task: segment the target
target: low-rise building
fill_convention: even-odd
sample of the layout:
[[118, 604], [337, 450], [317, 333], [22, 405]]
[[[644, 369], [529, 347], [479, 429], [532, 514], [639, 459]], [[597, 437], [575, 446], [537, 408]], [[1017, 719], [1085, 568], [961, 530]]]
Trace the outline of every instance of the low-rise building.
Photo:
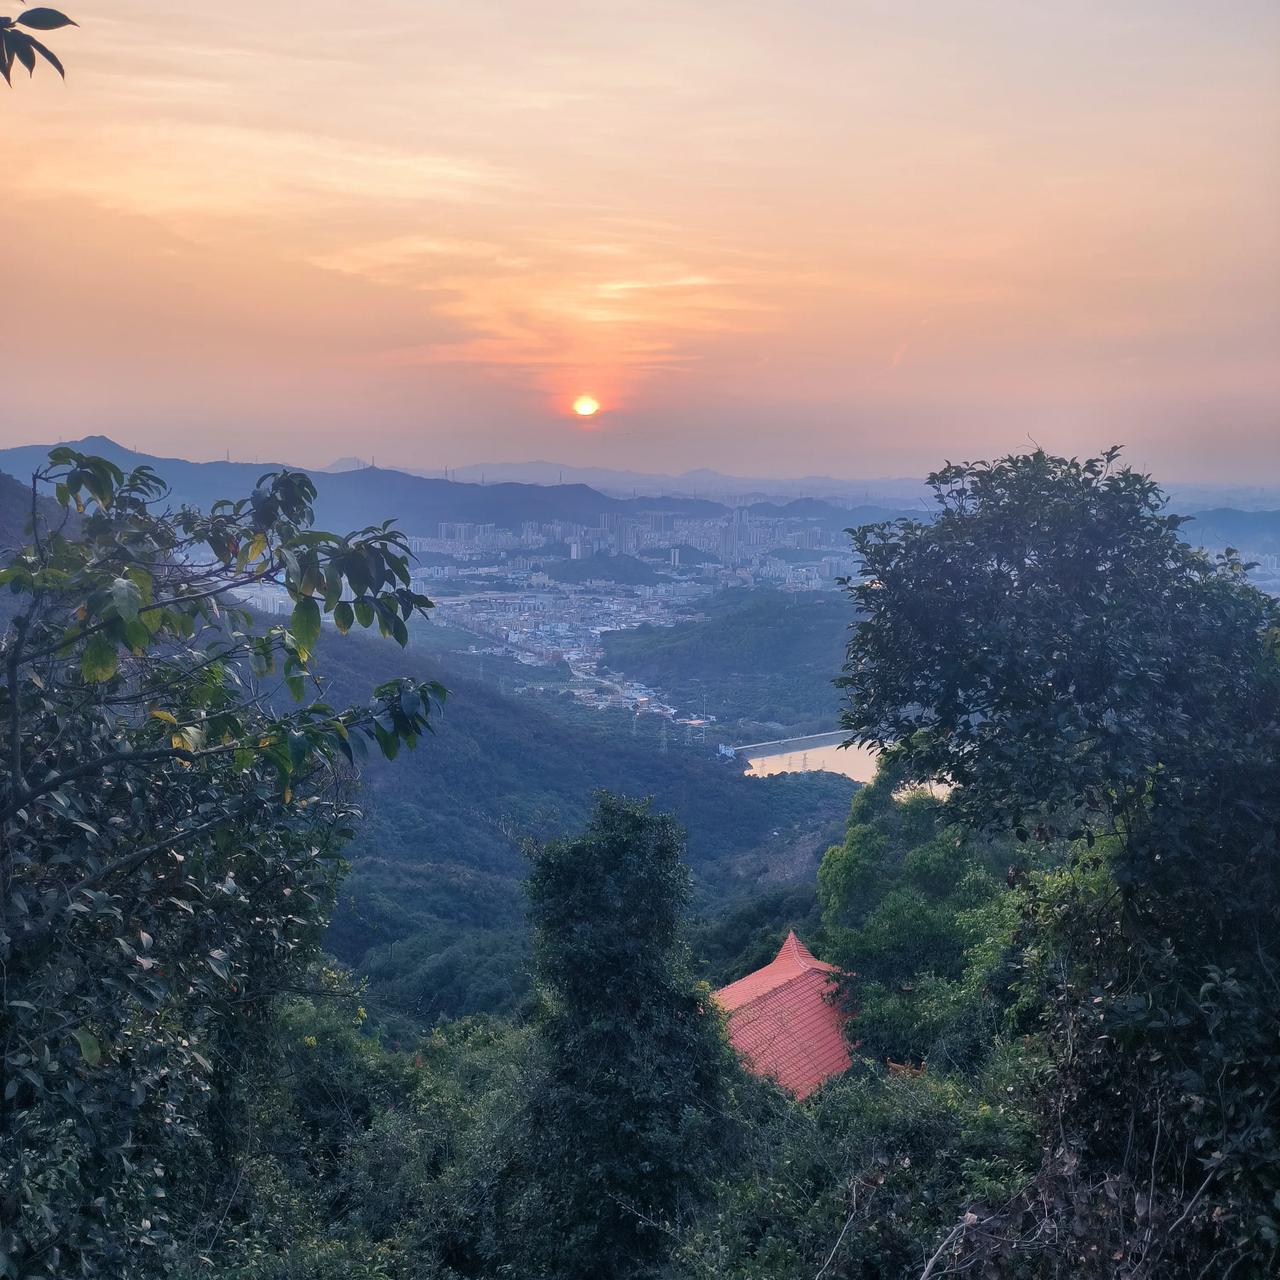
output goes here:
[[837, 967], [817, 960], [791, 930], [773, 962], [715, 992], [715, 999], [728, 1015], [728, 1037], [748, 1070], [759, 1076], [771, 1079], [802, 1100], [831, 1078], [844, 1072], [852, 1064], [844, 1031], [849, 1016], [837, 1005]]

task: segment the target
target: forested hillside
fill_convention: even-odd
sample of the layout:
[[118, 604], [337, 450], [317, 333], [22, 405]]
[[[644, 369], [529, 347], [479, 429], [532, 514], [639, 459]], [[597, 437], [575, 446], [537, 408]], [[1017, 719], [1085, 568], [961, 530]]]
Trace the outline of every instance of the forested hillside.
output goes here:
[[835, 724], [840, 700], [832, 683], [841, 659], [851, 617], [846, 600], [835, 595], [746, 590], [725, 592], [706, 606], [706, 619], [663, 628], [648, 626], [603, 634], [604, 667], [659, 688], [681, 705], [705, 711], [749, 734], [776, 735], [826, 731]]
[[397, 1012], [425, 1018], [513, 1006], [527, 985], [517, 957], [523, 934], [520, 885], [525, 869], [519, 843], [528, 836], [546, 838], [581, 826], [597, 789], [648, 797], [685, 825], [700, 907], [713, 915], [718, 903], [770, 875], [789, 878], [815, 868], [817, 855], [840, 831], [855, 784], [830, 773], [748, 779], [738, 767], [713, 758], [708, 747], [671, 741], [663, 753], [654, 718], [633, 738], [629, 720], [579, 710], [571, 700], [508, 696], [460, 671], [463, 660], [411, 644], [407, 651], [379, 639], [324, 633], [319, 646], [327, 699], [339, 703], [364, 696], [371, 686], [398, 673], [443, 681], [451, 693], [424, 750], [389, 762], [369, 761], [359, 802], [365, 815], [348, 853], [352, 866], [330, 936], [330, 946], [351, 964], [371, 966], [372, 997]]
[[[890, 748], [876, 784], [859, 790], [833, 776], [752, 780], [694, 748], [636, 737], [554, 695], [517, 699], [456, 668], [431, 633], [397, 532], [316, 533], [307, 477], [280, 473], [243, 503], [174, 521], [155, 478], [65, 450], [49, 466], [62, 508], [87, 511], [66, 538], [48, 528], [0, 569], [11, 612], [0, 636], [3, 1072], [0, 1112], [0, 1267], [8, 1276], [247, 1280], [795, 1280], [921, 1280], [946, 1274], [1029, 1280], [1270, 1280], [1280, 1259], [1276, 955], [1280, 616], [1234, 561], [1191, 551], [1153, 482], [1106, 457], [1083, 463], [1036, 454], [939, 472], [940, 518], [861, 531], [843, 676], [845, 729]], [[841, 971], [850, 1063], [802, 1103], [743, 1067], [707, 987], [767, 961], [789, 924]], [[287, 626], [238, 608], [236, 593], [268, 577], [292, 600]], [[762, 663], [760, 640], [723, 637], [721, 663]], [[745, 607], [731, 598], [701, 627], [732, 623]]]

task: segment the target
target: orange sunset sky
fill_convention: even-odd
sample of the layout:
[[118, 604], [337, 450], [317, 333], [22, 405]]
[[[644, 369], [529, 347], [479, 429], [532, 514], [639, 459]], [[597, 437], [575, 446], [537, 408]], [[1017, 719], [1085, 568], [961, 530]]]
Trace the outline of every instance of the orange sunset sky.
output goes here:
[[[947, 456], [987, 455], [1036, 441], [1069, 452], [1120, 442], [1165, 478], [1280, 483], [1280, 6], [1272, 0], [872, 0], [625, 2], [364, 0], [261, 0], [253, 5], [57, 0], [82, 25], [47, 36], [69, 68], [65, 86], [46, 66], [0, 90], [0, 234], [4, 257], [2, 445], [104, 432], [149, 452], [323, 462], [350, 453], [421, 467], [538, 458], [669, 471], [701, 466], [748, 474], [918, 475]], [[579, 394], [602, 404], [589, 420], [570, 410]]]

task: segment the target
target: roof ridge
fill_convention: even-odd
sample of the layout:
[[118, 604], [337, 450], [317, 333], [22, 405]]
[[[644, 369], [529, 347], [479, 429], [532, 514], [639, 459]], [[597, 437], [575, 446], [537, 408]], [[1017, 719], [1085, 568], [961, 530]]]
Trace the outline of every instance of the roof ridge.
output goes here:
[[778, 958], [781, 958], [782, 952], [791, 948], [794, 959], [800, 965], [803, 970], [810, 970], [822, 964], [800, 940], [792, 927], [789, 931]]

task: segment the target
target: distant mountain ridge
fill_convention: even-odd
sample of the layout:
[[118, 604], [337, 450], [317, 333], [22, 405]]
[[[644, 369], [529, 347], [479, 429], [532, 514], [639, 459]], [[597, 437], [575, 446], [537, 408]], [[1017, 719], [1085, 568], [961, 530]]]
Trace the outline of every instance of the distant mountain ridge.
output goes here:
[[[536, 460], [522, 463], [489, 463], [439, 470], [400, 468], [414, 474], [466, 481], [534, 483], [538, 484], [583, 483], [614, 496], [634, 496], [640, 492], [658, 495], [715, 498], [733, 505], [804, 498], [823, 499], [839, 507], [880, 506], [918, 513], [932, 508], [932, 498], [923, 478], [905, 477], [842, 478], [825, 475], [817, 476], [768, 478], [733, 475], [705, 468], [675, 474], [646, 472], [600, 467], [582, 467], [551, 461]], [[1280, 485], [1211, 484], [1197, 481], [1164, 483], [1163, 487], [1179, 511], [1189, 514], [1222, 509], [1252, 512], [1280, 509]], [[371, 461], [346, 456], [328, 465], [324, 471], [343, 471], [371, 465]]]
[[[398, 468], [408, 474], [482, 484], [515, 483], [555, 486], [570, 483], [585, 484], [613, 497], [684, 497], [706, 499], [717, 496], [728, 505], [786, 506], [799, 502], [824, 502], [835, 510], [856, 506], [900, 507], [919, 503], [925, 492], [923, 482], [907, 478], [870, 481], [845, 481], [826, 476], [775, 480], [733, 476], [705, 469], [675, 475], [568, 465], [554, 462], [534, 461], [526, 463], [479, 464], [441, 470]], [[322, 469], [325, 473], [341, 473], [373, 466], [373, 461], [349, 455], [335, 460]]]
[[912, 478], [846, 479], [824, 476], [812, 476], [791, 478], [736, 476], [703, 467], [677, 474], [644, 472], [602, 467], [584, 467], [546, 461], [481, 464], [450, 469], [450, 477], [460, 480], [508, 481], [545, 484], [568, 482], [585, 483], [605, 492], [620, 495], [645, 492], [652, 494], [713, 498], [733, 504], [773, 499], [804, 498], [822, 499], [838, 506], [916, 507], [925, 499], [927, 492], [923, 480]]
[[[584, 484], [472, 483], [368, 465], [357, 465], [345, 470], [307, 470], [318, 487], [317, 517], [322, 525], [352, 529], [394, 517], [409, 534], [433, 535], [440, 522], [490, 523], [516, 531], [526, 522], [546, 523], [560, 521], [594, 526], [606, 515], [638, 516], [655, 511], [709, 519], [723, 516], [732, 508], [709, 499], [658, 494], [619, 499]], [[125, 468], [150, 464], [170, 486], [173, 501], [207, 508], [215, 499], [248, 493], [265, 472], [293, 465], [283, 462], [196, 462], [135, 452], [102, 435], [66, 442], [84, 452], [103, 456]], [[757, 503], [749, 508], [755, 515], [816, 520], [838, 527], [892, 517], [903, 512], [887, 507], [848, 508], [813, 498], [800, 498], [784, 504]], [[29, 445], [0, 450], [0, 470], [22, 479], [43, 464], [52, 445]], [[333, 468], [360, 459], [342, 459]]]
[[[638, 516], [658, 511], [703, 518], [724, 517], [733, 507], [710, 499], [664, 494], [619, 498], [582, 483], [553, 484], [506, 481], [480, 484], [373, 466], [358, 466], [351, 470], [329, 471], [306, 468], [318, 487], [317, 516], [320, 525], [347, 530], [393, 518], [411, 535], [433, 536], [441, 522], [489, 523], [517, 532], [525, 522], [597, 525], [605, 515]], [[262, 474], [290, 463], [199, 462], [155, 456], [128, 449], [105, 436], [97, 435], [66, 443], [82, 451], [106, 457], [124, 468], [150, 464], [170, 486], [173, 501], [206, 508], [216, 499], [248, 493]], [[1280, 553], [1280, 511], [1243, 510], [1227, 507], [1197, 510], [1184, 507], [1194, 518], [1182, 535], [1195, 544], [1213, 547], [1233, 545], [1247, 552]], [[811, 520], [836, 529], [908, 515], [927, 518], [933, 509], [922, 504], [851, 504], [808, 495], [782, 502], [756, 501], [747, 506], [754, 516]], [[24, 483], [46, 460], [52, 443], [0, 449], [0, 470]], [[527, 466], [549, 468], [556, 464], [538, 463]]]
[[[570, 482], [587, 484], [605, 493], [623, 497], [640, 493], [712, 498], [736, 504], [806, 498], [822, 499], [840, 507], [877, 506], [914, 511], [933, 509], [932, 498], [923, 477], [834, 477], [826, 474], [797, 477], [763, 477], [741, 476], [703, 468], [672, 474], [599, 467], [583, 467], [552, 461], [537, 460], [520, 463], [486, 463], [448, 469], [448, 478], [465, 481], [553, 484]], [[1164, 483], [1163, 487], [1180, 511], [1191, 513], [1221, 509], [1255, 512], [1280, 508], [1280, 484], [1212, 484], [1196, 481]], [[370, 464], [358, 458], [344, 458], [330, 465], [329, 470], [343, 470]], [[424, 475], [437, 475], [441, 472], [403, 468]]]
[[[657, 511], [708, 517], [723, 515], [728, 508], [710, 501], [676, 497], [614, 498], [581, 484], [551, 486], [510, 483], [479, 485], [423, 476], [374, 466], [334, 473], [294, 467], [286, 462], [196, 462], [141, 453], [125, 448], [104, 435], [68, 442], [79, 450], [108, 458], [124, 469], [150, 464], [170, 486], [173, 501], [206, 508], [218, 498], [249, 493], [263, 473], [286, 466], [308, 471], [317, 485], [317, 519], [325, 527], [355, 528], [395, 518], [408, 533], [434, 535], [439, 522], [490, 523], [516, 531], [527, 521], [545, 523], [559, 520], [586, 525], [597, 524], [605, 514], [636, 515]], [[0, 450], [0, 470], [22, 479], [43, 464], [52, 445], [31, 445]]]

